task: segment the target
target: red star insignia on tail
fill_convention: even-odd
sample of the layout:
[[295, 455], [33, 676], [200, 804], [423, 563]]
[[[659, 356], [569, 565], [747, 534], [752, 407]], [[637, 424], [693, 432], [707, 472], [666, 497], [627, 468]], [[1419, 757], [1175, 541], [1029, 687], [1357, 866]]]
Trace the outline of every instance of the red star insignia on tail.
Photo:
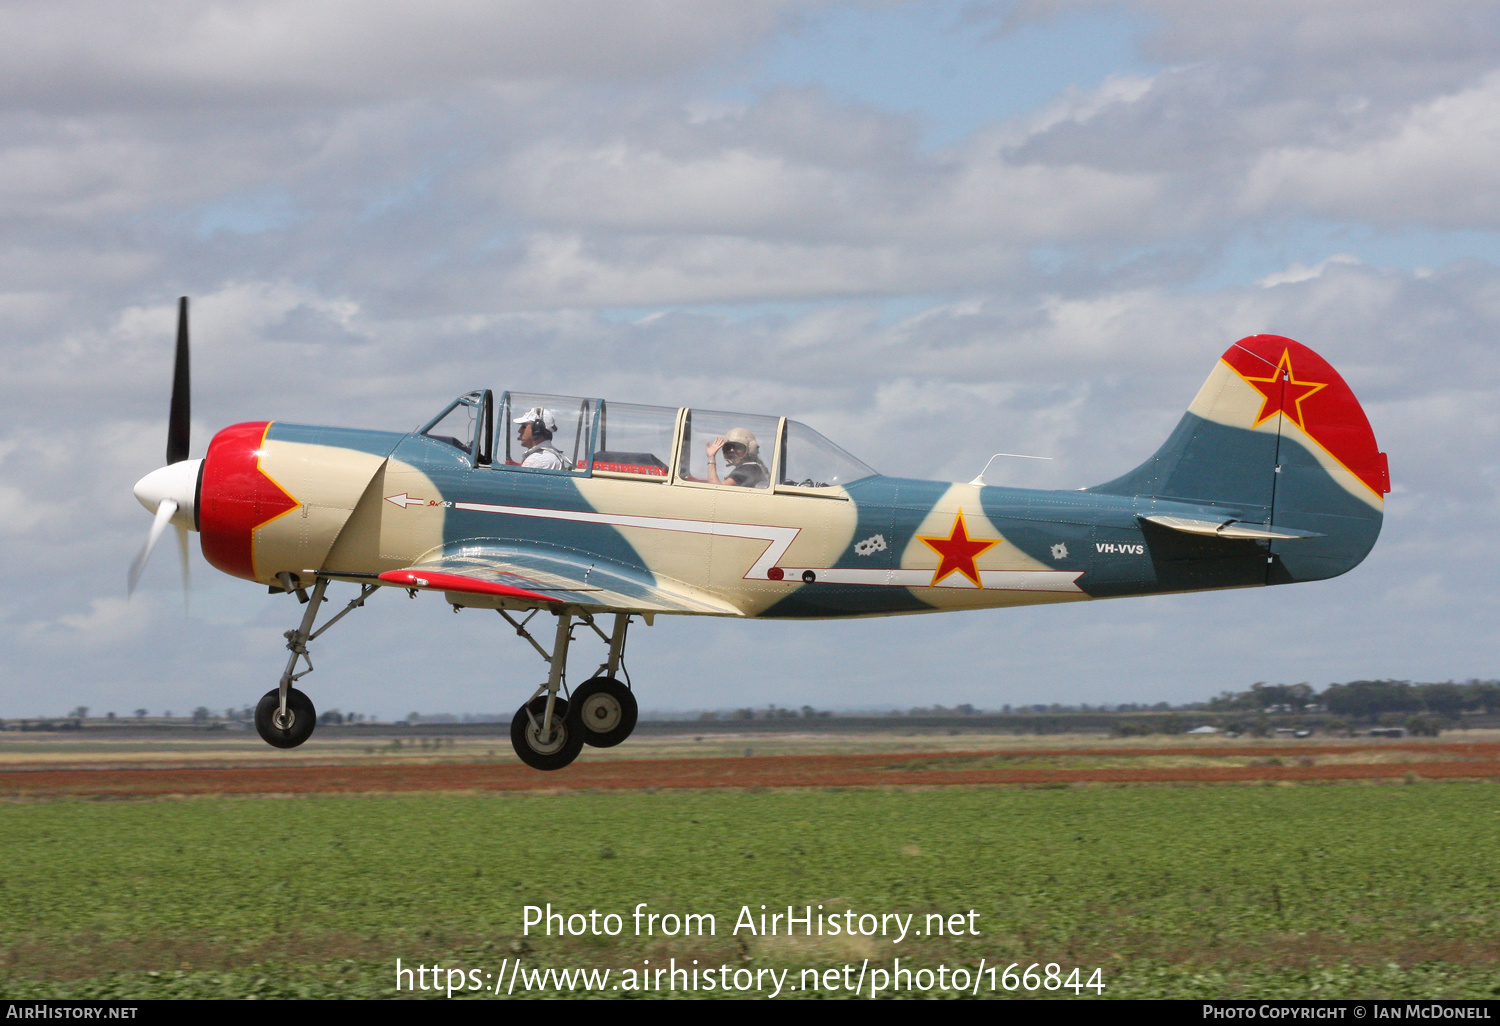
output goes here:
[[1313, 394], [1326, 387], [1327, 383], [1316, 383], [1298, 380], [1292, 367], [1289, 350], [1284, 350], [1276, 369], [1270, 376], [1260, 378], [1241, 375], [1264, 396], [1262, 407], [1252, 427], [1258, 426], [1276, 413], [1282, 413], [1305, 431], [1301, 403]]
[[975, 561], [978, 556], [999, 543], [999, 539], [969, 539], [962, 509], [957, 512], [949, 537], [917, 537], [941, 557], [930, 586], [936, 586], [945, 578], [956, 572], [961, 573], [977, 586], [982, 587]]

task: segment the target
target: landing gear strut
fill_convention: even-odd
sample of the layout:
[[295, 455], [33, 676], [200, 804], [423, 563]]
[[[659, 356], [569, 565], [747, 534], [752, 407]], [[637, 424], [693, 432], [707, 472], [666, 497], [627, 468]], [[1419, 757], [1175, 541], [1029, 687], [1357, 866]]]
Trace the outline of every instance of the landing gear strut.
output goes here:
[[[297, 747], [307, 740], [316, 726], [316, 713], [313, 703], [304, 693], [291, 685], [314, 669], [307, 645], [356, 608], [362, 607], [366, 598], [377, 589], [375, 585], [363, 585], [359, 596], [317, 630], [312, 629], [318, 610], [324, 601], [329, 578], [318, 577], [310, 596], [306, 597], [307, 606], [300, 625], [296, 630], [285, 632], [287, 647], [292, 653], [278, 687], [267, 693], [258, 703], [255, 715], [256, 728], [262, 739], [273, 746], [285, 749]], [[297, 672], [298, 660], [306, 660], [306, 669]], [[298, 592], [300, 597], [306, 593], [299, 588], [291, 589]]]
[[559, 612], [553, 651], [549, 654], [525, 631], [524, 622], [517, 624], [501, 609], [501, 613], [547, 659], [550, 667], [548, 681], [537, 689], [537, 693], [519, 709], [512, 721], [511, 736], [513, 747], [522, 761], [539, 770], [561, 769], [575, 760], [583, 745], [583, 732], [568, 720], [569, 702], [558, 694], [562, 686], [571, 634], [571, 613]]
[[496, 610], [532, 645], [549, 665], [549, 678], [517, 712], [511, 724], [511, 741], [520, 760], [539, 770], [561, 769], [575, 760], [585, 743], [598, 747], [610, 747], [623, 741], [633, 730], [637, 716], [637, 705], [628, 685], [615, 678], [615, 673], [623, 671], [623, 652], [630, 614], [616, 613], [613, 632], [606, 636], [595, 623], [591, 614], [580, 613], [577, 618], [609, 644], [609, 655], [595, 676], [574, 691], [571, 700], [562, 696], [574, 614], [565, 610], [559, 613], [553, 649], [549, 654], [525, 628], [532, 616], [518, 622], [504, 610]]
[[[638, 707], [630, 687], [615, 677], [623, 668], [623, 650], [629, 622], [629, 614], [616, 614], [613, 633], [606, 639], [609, 645], [608, 657], [595, 676], [574, 690], [572, 698], [574, 715], [582, 727], [585, 743], [594, 747], [605, 748], [619, 745], [631, 734], [637, 721]], [[601, 636], [605, 636], [589, 619], [589, 625]]]

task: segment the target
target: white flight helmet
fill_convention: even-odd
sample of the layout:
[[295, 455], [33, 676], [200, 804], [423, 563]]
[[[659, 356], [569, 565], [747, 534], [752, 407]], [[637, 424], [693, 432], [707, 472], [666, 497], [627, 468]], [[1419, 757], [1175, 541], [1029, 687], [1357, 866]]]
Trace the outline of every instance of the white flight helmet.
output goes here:
[[555, 435], [557, 428], [556, 419], [552, 411], [541, 407], [532, 407], [512, 422], [516, 425], [533, 424], [538, 425], [549, 434]]

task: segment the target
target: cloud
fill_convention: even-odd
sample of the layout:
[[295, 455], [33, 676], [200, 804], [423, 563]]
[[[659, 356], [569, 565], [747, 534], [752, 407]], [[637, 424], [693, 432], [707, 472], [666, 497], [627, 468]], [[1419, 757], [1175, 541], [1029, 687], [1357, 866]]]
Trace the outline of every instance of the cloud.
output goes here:
[[46, 111], [90, 106], [125, 109], [359, 102], [479, 81], [574, 80], [613, 82], [655, 79], [679, 73], [753, 44], [811, 5], [791, 0], [754, 0], [728, 5], [679, 4], [658, 0], [624, 5], [602, 0], [523, 0], [502, 4], [436, 0], [418, 7], [392, 0], [335, 0], [314, 4], [280, 0], [202, 3], [191, 0], [155, 0], [125, 13], [67, 1], [42, 5], [14, 1], [0, 6], [0, 34], [27, 44], [15, 47], [0, 76], [8, 97]]
[[1289, 204], [1317, 214], [1381, 225], [1422, 224], [1442, 228], [1500, 227], [1500, 186], [1494, 170], [1500, 165], [1500, 73], [1495, 73], [1470, 88], [1412, 106], [1380, 137], [1344, 139], [1341, 145], [1304, 146], [1272, 149], [1259, 157], [1247, 175], [1242, 202], [1252, 211]]
[[1223, 0], [1208, 7], [1193, 0], [1023, 0], [1015, 5], [990, 5], [990, 17], [1008, 31], [1040, 19], [1054, 19], [1082, 11], [1121, 13], [1139, 19], [1142, 55], [1168, 65], [1209, 62], [1237, 68], [1268, 95], [1291, 96], [1367, 97], [1378, 105], [1407, 102], [1433, 89], [1453, 89], [1493, 66], [1496, 40], [1500, 38], [1500, 11], [1483, 0], [1434, 0], [1417, 8], [1401, 0], [1322, 0], [1314, 5], [1294, 0]]
[[87, 611], [66, 613], [49, 620], [32, 620], [22, 627], [20, 635], [29, 642], [42, 644], [51, 649], [98, 651], [138, 641], [150, 625], [152, 614], [145, 602], [134, 603], [122, 598], [104, 597], [89, 600]]
[[[481, 179], [526, 222], [558, 230], [663, 236], [742, 235], [769, 241], [837, 240], [869, 246], [892, 242], [916, 245], [1017, 245], [1094, 238], [1140, 228], [1159, 201], [1164, 182], [1156, 176], [1105, 171], [1083, 165], [1018, 162], [991, 145], [934, 156], [918, 154], [914, 137], [893, 129], [882, 133], [833, 104], [799, 96], [799, 116], [818, 125], [827, 144], [817, 149], [804, 144], [802, 125], [777, 133], [746, 111], [727, 126], [723, 117], [706, 123], [661, 112], [658, 122], [640, 127], [634, 140], [617, 136], [591, 143], [553, 138], [523, 149]], [[649, 138], [653, 131], [669, 137], [667, 146]], [[785, 107], [784, 95], [771, 102]]]
[[1258, 284], [1266, 288], [1306, 281], [1320, 276], [1331, 266], [1337, 264], [1360, 264], [1359, 258], [1351, 254], [1335, 254], [1311, 267], [1296, 261], [1284, 271], [1274, 273], [1259, 280]]

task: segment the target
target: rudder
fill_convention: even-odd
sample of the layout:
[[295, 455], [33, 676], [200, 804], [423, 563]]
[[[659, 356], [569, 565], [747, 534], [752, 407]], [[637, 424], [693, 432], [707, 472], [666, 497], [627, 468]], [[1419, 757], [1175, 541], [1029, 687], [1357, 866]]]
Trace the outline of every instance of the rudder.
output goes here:
[[1140, 468], [1088, 491], [1146, 497], [1220, 507], [1236, 511], [1241, 522], [1314, 533], [1314, 537], [1269, 542], [1268, 584], [1338, 576], [1360, 562], [1374, 544], [1383, 518], [1383, 496], [1390, 491], [1386, 455], [1379, 450], [1364, 410], [1338, 372], [1310, 348], [1282, 336], [1256, 335], [1238, 341], [1225, 352], [1167, 442]]

